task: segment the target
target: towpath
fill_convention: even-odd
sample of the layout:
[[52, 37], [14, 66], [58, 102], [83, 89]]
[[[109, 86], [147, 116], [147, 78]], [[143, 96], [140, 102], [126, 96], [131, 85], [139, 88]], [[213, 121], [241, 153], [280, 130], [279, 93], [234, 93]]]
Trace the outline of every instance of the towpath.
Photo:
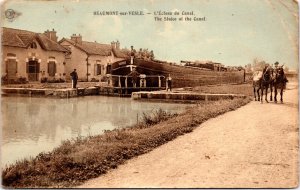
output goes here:
[[159, 147], [148, 153], [129, 160], [126, 164], [122, 165], [117, 168], [98, 178], [93, 179], [80, 186], [82, 188], [143, 188], [147, 187], [158, 188], [273, 188], [285, 188], [296, 187], [298, 183], [298, 95], [297, 84], [290, 84], [284, 95], [285, 104], [266, 103], [262, 104], [254, 101], [245, 106], [212, 119], [202, 124], [191, 133], [183, 135], [168, 143]]

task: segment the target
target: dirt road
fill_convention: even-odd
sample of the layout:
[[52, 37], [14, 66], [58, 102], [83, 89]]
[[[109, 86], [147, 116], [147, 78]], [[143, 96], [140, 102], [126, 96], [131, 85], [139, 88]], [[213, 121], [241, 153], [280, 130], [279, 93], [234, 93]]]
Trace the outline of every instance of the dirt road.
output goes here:
[[[143, 188], [147, 187], [170, 188], [251, 188], [285, 188], [296, 187], [298, 184], [298, 88], [285, 91], [284, 97], [285, 103], [283, 104], [252, 102], [245, 106], [235, 111], [227, 113], [216, 118], [209, 120], [201, 125], [191, 133], [181, 136], [170, 142], [146, 154], [130, 160], [125, 164], [119, 167], [98, 178], [91, 180], [79, 187], [82, 188]], [[290, 88], [296, 87], [290, 85]]]

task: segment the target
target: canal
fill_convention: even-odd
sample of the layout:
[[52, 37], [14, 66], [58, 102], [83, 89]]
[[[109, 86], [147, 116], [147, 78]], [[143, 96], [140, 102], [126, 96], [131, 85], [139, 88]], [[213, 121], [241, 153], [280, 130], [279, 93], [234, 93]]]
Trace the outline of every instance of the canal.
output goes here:
[[103, 133], [103, 130], [111, 130], [115, 128], [128, 126], [136, 124], [137, 120], [141, 120], [143, 113], [150, 113], [160, 108], [168, 112], [179, 113], [185, 110], [188, 105], [182, 104], [155, 102], [146, 102], [134, 101], [129, 98], [110, 97], [102, 96], [89, 96], [85, 97], [66, 99], [57, 99], [33, 97], [1, 97], [2, 127], [2, 132], [1, 161], [3, 166], [25, 158], [34, 157], [40, 153], [50, 151], [55, 147], [59, 146], [63, 140], [75, 138], [79, 136], [97, 135]]

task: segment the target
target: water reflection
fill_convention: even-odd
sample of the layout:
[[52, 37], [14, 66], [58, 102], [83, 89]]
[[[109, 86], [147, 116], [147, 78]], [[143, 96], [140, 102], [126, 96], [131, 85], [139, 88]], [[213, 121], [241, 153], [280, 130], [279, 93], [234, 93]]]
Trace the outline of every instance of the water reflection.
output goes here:
[[83, 136], [99, 134], [105, 130], [134, 125], [137, 121], [137, 115], [141, 116], [143, 112], [149, 112], [161, 108], [167, 111], [178, 112], [183, 111], [187, 105], [181, 104], [160, 103], [148, 102], [141, 102], [133, 101], [128, 98], [124, 98], [92, 96], [88, 97], [67, 99], [53, 99], [29, 97], [1, 97], [2, 127], [2, 164], [6, 164], [25, 157], [34, 156], [43, 151], [49, 151], [60, 144], [62, 140], [69, 139], [79, 136]]

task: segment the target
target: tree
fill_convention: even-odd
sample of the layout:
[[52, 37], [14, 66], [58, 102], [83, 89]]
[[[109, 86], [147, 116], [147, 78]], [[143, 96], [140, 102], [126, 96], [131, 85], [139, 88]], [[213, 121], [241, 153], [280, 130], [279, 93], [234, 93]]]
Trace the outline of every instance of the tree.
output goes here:
[[246, 65], [245, 66], [245, 70], [247, 73], [251, 73], [252, 71], [252, 64], [250, 63]]
[[254, 58], [252, 65], [253, 71], [259, 71], [257, 70], [262, 71], [267, 64], [264, 60], [260, 60], [256, 58]]

